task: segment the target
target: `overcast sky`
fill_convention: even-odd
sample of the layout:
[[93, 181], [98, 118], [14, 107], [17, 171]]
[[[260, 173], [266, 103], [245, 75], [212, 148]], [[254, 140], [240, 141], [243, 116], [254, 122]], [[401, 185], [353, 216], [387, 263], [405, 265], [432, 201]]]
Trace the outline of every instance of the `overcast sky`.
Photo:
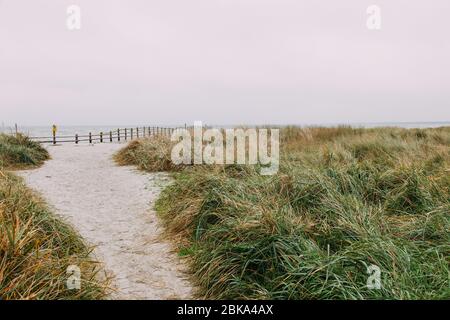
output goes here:
[[[450, 0], [442, 0], [188, 0], [0, 0], [0, 121], [6, 124], [35, 125], [62, 124], [177, 124], [199, 120], [211, 124], [271, 123], [276, 124], [423, 121], [450, 121]], [[66, 26], [67, 8], [71, 3], [81, 7], [81, 30], [69, 31]], [[366, 25], [368, 6], [373, 4], [381, 8], [381, 30], [369, 30]]]

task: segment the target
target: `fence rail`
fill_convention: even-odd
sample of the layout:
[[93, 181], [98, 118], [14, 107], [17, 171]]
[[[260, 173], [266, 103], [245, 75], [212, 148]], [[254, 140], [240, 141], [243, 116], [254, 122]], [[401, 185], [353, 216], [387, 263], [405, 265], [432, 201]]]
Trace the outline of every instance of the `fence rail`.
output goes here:
[[73, 143], [77, 144], [81, 142], [87, 142], [91, 143], [98, 142], [102, 143], [126, 141], [145, 137], [156, 136], [170, 136], [175, 129], [185, 128], [187, 127], [175, 127], [143, 126], [145, 127], [124, 128], [120, 128], [113, 130], [101, 132], [94, 134], [91, 132], [81, 135], [77, 134], [71, 135], [65, 135], [57, 136], [55, 133], [51, 136], [46, 136], [30, 137], [30, 139], [39, 143], [49, 143], [53, 144], [62, 143]]

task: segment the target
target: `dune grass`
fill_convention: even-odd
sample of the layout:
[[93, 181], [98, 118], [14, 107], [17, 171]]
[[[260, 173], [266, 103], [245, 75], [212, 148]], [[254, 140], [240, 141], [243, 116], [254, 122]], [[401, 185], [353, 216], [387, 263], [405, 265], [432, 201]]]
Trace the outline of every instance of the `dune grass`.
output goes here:
[[[408, 130], [395, 128], [361, 129], [339, 127], [335, 128], [284, 128], [281, 132], [280, 146], [282, 150], [279, 173], [273, 176], [260, 176], [257, 166], [194, 166], [175, 169], [174, 183], [165, 189], [157, 203], [157, 208], [169, 234], [179, 245], [179, 253], [188, 257], [193, 275], [202, 297], [210, 298], [249, 299], [449, 299], [450, 207], [450, 128]], [[140, 168], [151, 171], [168, 170], [147, 153], [161, 140], [145, 139], [134, 142], [133, 164], [140, 163]], [[369, 265], [379, 266], [381, 273], [381, 289], [371, 289], [367, 287]]]
[[141, 143], [146, 140], [134, 140], [129, 143], [119, 152], [114, 155], [114, 160], [121, 165], [134, 165], [142, 170], [151, 172], [160, 171], [176, 171], [181, 169], [181, 166], [177, 166], [172, 163], [170, 156], [171, 148], [173, 144], [168, 137], [162, 136], [153, 136], [147, 141], [151, 141], [151, 143]]
[[[20, 178], [0, 167], [0, 299], [99, 299], [104, 297], [107, 283], [106, 278], [100, 278], [98, 274], [100, 270], [98, 264], [89, 257], [90, 250], [73, 229], [54, 215], [40, 198], [28, 189]], [[1, 163], [8, 169], [18, 169], [42, 164], [44, 160], [49, 158], [47, 151], [24, 136], [12, 136], [0, 135], [0, 155]], [[65, 284], [69, 276], [66, 272], [69, 265], [77, 265], [81, 271], [81, 290], [69, 290]]]
[[0, 168], [15, 169], [21, 169], [41, 165], [45, 160], [49, 159], [49, 155], [46, 149], [39, 144], [31, 140], [26, 136], [21, 134], [13, 135], [0, 134]]

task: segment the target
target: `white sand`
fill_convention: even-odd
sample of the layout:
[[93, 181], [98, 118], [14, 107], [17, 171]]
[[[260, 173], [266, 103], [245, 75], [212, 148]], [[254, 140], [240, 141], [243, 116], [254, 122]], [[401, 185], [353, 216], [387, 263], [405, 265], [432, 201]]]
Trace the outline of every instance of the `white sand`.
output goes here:
[[152, 207], [163, 185], [168, 183], [169, 179], [165, 173], [147, 174], [138, 171], [131, 167], [117, 167], [111, 159], [114, 152], [121, 148], [124, 144], [110, 143], [92, 145], [82, 144], [78, 145], [68, 144], [47, 147], [53, 158], [39, 169], [20, 172], [29, 186], [41, 193], [58, 214], [74, 226], [88, 243], [95, 246], [94, 255], [103, 263], [107, 272], [113, 275], [113, 287], [117, 290], [111, 294], [112, 299], [178, 299], [191, 297], [192, 288], [186, 278], [184, 267], [168, 243], [161, 240], [161, 230]]

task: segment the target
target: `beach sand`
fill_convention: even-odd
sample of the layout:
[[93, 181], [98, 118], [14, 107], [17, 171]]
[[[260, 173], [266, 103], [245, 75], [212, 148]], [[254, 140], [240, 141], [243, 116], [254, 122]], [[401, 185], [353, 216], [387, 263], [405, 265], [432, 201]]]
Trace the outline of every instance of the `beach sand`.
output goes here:
[[169, 177], [164, 173], [149, 174], [138, 171], [131, 167], [117, 167], [112, 159], [112, 154], [124, 146], [118, 143], [91, 144], [65, 144], [58, 146], [48, 146], [52, 159], [46, 162], [41, 168], [18, 172], [30, 187], [42, 194], [54, 211], [73, 226], [89, 244], [94, 246], [94, 257], [102, 262], [107, 273], [113, 276], [112, 286], [114, 290], [109, 297], [113, 299], [185, 299], [191, 297], [192, 289], [185, 272], [185, 267], [168, 242], [161, 239], [161, 229], [153, 208], [153, 203], [157, 198], [162, 186], [169, 183]]

